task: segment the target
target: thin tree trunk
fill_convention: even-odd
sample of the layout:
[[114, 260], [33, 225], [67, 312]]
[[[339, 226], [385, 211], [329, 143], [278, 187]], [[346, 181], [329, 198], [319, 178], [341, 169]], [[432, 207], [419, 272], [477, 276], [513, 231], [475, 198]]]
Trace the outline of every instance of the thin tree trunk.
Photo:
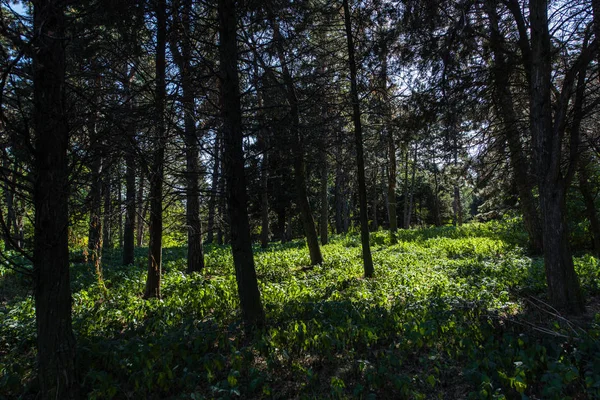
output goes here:
[[33, 258], [35, 286], [35, 305], [37, 336], [37, 352], [39, 387], [39, 398], [44, 399], [79, 399], [79, 386], [76, 365], [76, 344], [72, 328], [68, 238], [69, 214], [68, 206], [69, 192], [69, 172], [67, 151], [69, 140], [69, 131], [65, 100], [65, 20], [63, 2], [50, 0], [34, 0], [33, 30], [37, 33], [34, 40], [33, 64], [35, 153], [34, 205], [35, 209], [34, 248]]
[[344, 18], [348, 49], [350, 76], [354, 129], [355, 137], [357, 169], [359, 189], [359, 198], [361, 237], [363, 256], [364, 270], [364, 274], [367, 278], [373, 276], [374, 270], [370, 247], [367, 208], [367, 202], [363, 148], [362, 130], [359, 100], [357, 85], [357, 75], [353, 40], [351, 24], [351, 19], [348, 0], [343, 0]]
[[409, 172], [409, 153], [408, 144], [405, 144], [403, 149], [404, 155], [404, 179], [403, 202], [403, 228], [408, 230], [408, 219], [407, 217], [408, 213], [409, 191], [409, 178], [408, 180]]
[[407, 228], [410, 228], [411, 224], [411, 220], [413, 208], [413, 201], [415, 188], [416, 168], [418, 152], [418, 146], [416, 142], [414, 145], [414, 152], [412, 170], [411, 182], [409, 196], [408, 206], [407, 221]]
[[102, 245], [103, 249], [113, 249], [113, 226], [112, 221], [113, 213], [112, 190], [112, 176], [113, 168], [109, 166], [105, 170], [103, 174], [103, 209], [103, 224], [102, 236], [103, 234]]
[[[204, 259], [202, 237], [202, 225], [200, 217], [200, 189], [199, 184], [200, 176], [198, 139], [196, 129], [195, 104], [195, 95], [191, 69], [192, 47], [190, 41], [191, 29], [190, 25], [192, 9], [191, 0], [182, 0], [182, 9], [180, 14], [178, 8], [179, 4], [175, 3], [173, 9], [173, 21], [179, 28], [176, 35], [171, 35], [171, 52], [180, 72], [182, 88], [182, 107], [184, 111], [184, 136], [186, 159], [186, 170], [185, 174], [186, 186], [186, 222], [188, 234], [187, 273], [200, 272], [204, 267]], [[182, 43], [180, 52], [177, 42]]]
[[244, 165], [242, 120], [238, 77], [237, 20], [234, 0], [218, 0], [218, 7], [220, 43], [219, 48], [221, 86], [223, 103], [224, 160], [231, 234], [232, 249], [241, 308], [244, 321], [248, 328], [263, 325], [265, 317], [261, 301], [255, 269], [251, 243], [249, 220], [247, 212], [247, 204], [246, 183]]
[[144, 297], [149, 298], [156, 297], [160, 298], [161, 273], [162, 263], [162, 240], [163, 220], [162, 216], [163, 200], [164, 158], [166, 139], [165, 109], [166, 93], [165, 73], [166, 69], [165, 59], [166, 51], [166, 0], [157, 0], [156, 7], [157, 33], [156, 64], [156, 92], [155, 96], [156, 118], [154, 151], [150, 175], [150, 224], [149, 231], [150, 237], [148, 263], [148, 272]]
[[343, 233], [343, 200], [344, 202], [343, 193], [343, 171], [340, 164], [339, 159], [336, 165], [336, 170], [334, 190], [335, 217], [335, 225], [336, 233], [339, 234]]
[[[94, 261], [99, 259], [102, 247], [102, 222], [101, 218], [102, 198], [102, 165], [103, 161], [100, 146], [100, 139], [97, 130], [97, 98], [93, 104], [93, 108], [88, 126], [92, 149], [94, 156], [91, 165], [90, 206], [90, 217], [88, 235], [88, 247]], [[96, 90], [95, 96], [97, 96], [100, 84], [99, 76], [94, 82]]]
[[[125, 157], [125, 164], [126, 168], [125, 177], [126, 186], [125, 211], [125, 220], [123, 238], [123, 265], [132, 265], [135, 261], [135, 231], [136, 225], [135, 221], [136, 217], [136, 171], [134, 146], [136, 129], [135, 123], [132, 120], [128, 122], [128, 129], [124, 146], [126, 150]], [[127, 82], [125, 82], [127, 89], [127, 100], [129, 104], [129, 111], [131, 115], [134, 110], [131, 87], [132, 87], [134, 75], [133, 68], [129, 75]]]
[[320, 225], [320, 237], [322, 246], [328, 244], [328, 230], [329, 212], [328, 189], [328, 166], [327, 153], [324, 145], [321, 150], [321, 175], [320, 194], [321, 202]]
[[145, 221], [146, 217], [148, 203], [144, 201], [144, 182], [145, 180], [143, 174], [140, 174], [137, 195], [137, 247], [142, 247], [143, 245]]
[[267, 248], [269, 243], [270, 230], [269, 225], [269, 208], [268, 185], [268, 180], [269, 172], [268, 168], [269, 156], [269, 141], [266, 130], [263, 107], [263, 100], [262, 89], [259, 85], [258, 66], [258, 62], [255, 55], [254, 64], [255, 85], [257, 93], [257, 101], [258, 109], [257, 114], [258, 126], [257, 140], [259, 148], [262, 153], [262, 159], [260, 165], [260, 179], [261, 229], [260, 239], [262, 248]]
[[311, 261], [311, 265], [321, 264], [323, 260], [316, 231], [313, 217], [308, 197], [306, 178], [306, 170], [304, 156], [304, 146], [300, 131], [300, 117], [299, 104], [294, 83], [286, 62], [279, 25], [271, 13], [269, 17], [273, 31], [273, 35], [276, 45], [278, 57], [281, 65], [283, 78], [286, 88], [286, 95], [290, 110], [291, 123], [290, 130], [295, 180], [295, 185], [297, 196], [297, 203], [309, 250]]
[[220, 193], [218, 188], [220, 181], [220, 169], [221, 163], [220, 159], [221, 149], [221, 142], [218, 132], [215, 138], [214, 150], [213, 169], [211, 179], [211, 191], [208, 204], [207, 241], [207, 243], [213, 243], [215, 230], [215, 221], [217, 205]]

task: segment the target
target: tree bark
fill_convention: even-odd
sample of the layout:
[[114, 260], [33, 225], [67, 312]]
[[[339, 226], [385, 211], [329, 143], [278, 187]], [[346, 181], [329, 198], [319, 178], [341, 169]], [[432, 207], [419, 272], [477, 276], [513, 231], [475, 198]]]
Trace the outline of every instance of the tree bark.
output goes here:
[[[180, 13], [178, 9], [179, 5], [176, 1], [173, 5], [173, 22], [179, 29], [176, 35], [171, 35], [172, 39], [178, 39], [171, 41], [171, 52], [180, 72], [182, 89], [182, 107], [184, 111], [184, 136], [186, 159], [186, 170], [185, 174], [186, 188], [186, 222], [188, 234], [187, 273], [200, 272], [204, 267], [204, 259], [202, 237], [202, 225], [200, 217], [200, 188], [199, 184], [200, 176], [198, 139], [196, 129], [195, 104], [195, 94], [193, 81], [191, 60], [192, 56], [192, 45], [190, 41], [191, 29], [190, 25], [192, 9], [191, 0], [181, 0], [182, 9]], [[181, 51], [179, 51], [178, 43], [181, 43]]]
[[530, 172], [529, 163], [523, 149], [523, 145], [521, 141], [521, 132], [519, 131], [517, 114], [514, 108], [514, 101], [510, 86], [509, 78], [512, 72], [511, 68], [505, 59], [503, 41], [498, 24], [498, 17], [494, 0], [487, 0], [485, 5], [490, 23], [490, 46], [493, 52], [494, 64], [492, 71], [492, 81], [496, 100], [495, 105], [503, 127], [503, 134], [509, 146], [510, 160], [519, 197], [519, 202], [525, 227], [529, 237], [530, 247], [533, 252], [540, 254], [543, 249], [543, 238], [539, 215], [533, 193], [533, 179]]
[[306, 178], [306, 170], [304, 156], [304, 146], [300, 131], [300, 115], [299, 104], [293, 79], [286, 62], [280, 30], [279, 26], [273, 15], [270, 13], [270, 22], [273, 30], [273, 34], [282, 71], [283, 78], [286, 89], [286, 95], [290, 111], [291, 124], [290, 129], [295, 180], [295, 185], [297, 196], [297, 203], [309, 250], [312, 265], [322, 264], [323, 260], [316, 231], [313, 217], [308, 197]]
[[348, 0], [343, 0], [344, 18], [348, 49], [352, 103], [354, 128], [356, 151], [357, 173], [358, 177], [361, 235], [364, 269], [364, 274], [367, 278], [373, 276], [374, 270], [370, 247], [369, 236], [368, 216], [364, 161], [362, 131], [360, 109], [357, 84], [357, 74], [355, 58], [355, 51], [353, 41], [350, 10], [349, 9]]
[[147, 211], [147, 203], [144, 199], [144, 183], [145, 179], [143, 174], [140, 174], [139, 179], [137, 195], [137, 239], [136, 243], [137, 247], [142, 247], [144, 238], [145, 228], [144, 230]]
[[236, 278], [243, 318], [247, 328], [264, 325], [264, 316], [255, 269], [251, 242], [249, 220], [247, 212], [247, 205], [246, 182], [244, 166], [242, 120], [238, 75], [237, 22], [235, 0], [218, 0], [219, 33], [220, 41], [219, 47], [220, 73], [223, 106], [224, 160], [225, 174], [227, 181], [227, 199], [230, 223], [232, 251], [236, 274]]
[[[134, 146], [135, 140], [136, 127], [134, 121], [130, 120], [128, 123], [126, 138], [124, 145], [126, 150], [125, 157], [125, 164], [126, 168], [125, 177], [126, 186], [125, 211], [125, 220], [123, 238], [123, 265], [132, 265], [135, 261], [135, 230], [136, 226], [135, 222], [136, 218], [136, 171]], [[133, 79], [134, 75], [132, 70], [125, 85], [127, 89], [126, 98], [130, 115], [132, 114], [134, 110], [131, 87], [133, 83]]]
[[[97, 104], [94, 100], [93, 108], [88, 126], [93, 155], [91, 166], [90, 204], [90, 217], [88, 235], [88, 248], [92, 254], [92, 258], [99, 259], [102, 247], [102, 221], [101, 217], [102, 207], [102, 153], [100, 147], [100, 138], [97, 131]], [[96, 88], [99, 89], [99, 77], [95, 82]]]
[[34, 204], [35, 210], [34, 245], [33, 262], [34, 266], [38, 373], [40, 388], [39, 397], [43, 399], [79, 399], [79, 386], [76, 365], [76, 345], [72, 328], [68, 238], [69, 214], [68, 206], [69, 190], [69, 173], [67, 152], [69, 140], [69, 130], [65, 99], [65, 20], [63, 2], [54, 0], [34, 0], [33, 28], [35, 32], [33, 62], [35, 152]]
[[156, 62], [156, 89], [155, 97], [156, 117], [154, 151], [150, 175], [150, 224], [149, 231], [150, 237], [148, 263], [148, 272], [144, 298], [161, 297], [160, 289], [162, 262], [162, 240], [163, 220], [162, 215], [163, 201], [164, 157], [166, 141], [165, 107], [166, 95], [166, 84], [165, 80], [166, 64], [165, 60], [166, 54], [166, 0], [157, 0], [156, 7], [157, 33]]
[[[562, 137], [561, 132], [553, 126], [553, 117], [551, 97], [552, 50], [548, 25], [547, 0], [529, 0], [531, 35], [531, 58], [530, 119], [531, 129], [537, 164], [537, 172], [539, 179], [540, 205], [543, 229], [543, 242], [546, 277], [550, 302], [556, 308], [572, 314], [581, 314], [584, 310], [584, 301], [574, 267], [568, 240], [568, 235], [565, 215], [566, 181], [560, 172]], [[561, 112], [560, 107], [557, 116]]]
[[219, 197], [220, 170], [221, 162], [220, 158], [221, 156], [221, 141], [218, 133], [216, 133], [213, 154], [213, 168], [211, 176], [211, 191], [208, 204], [207, 238], [206, 243], [213, 243], [215, 232], [215, 224], [216, 210]]
[[320, 225], [320, 237], [322, 246], [328, 244], [328, 232], [329, 212], [328, 189], [328, 165], [327, 154], [324, 143], [321, 152], [321, 175], [320, 194], [321, 202]]

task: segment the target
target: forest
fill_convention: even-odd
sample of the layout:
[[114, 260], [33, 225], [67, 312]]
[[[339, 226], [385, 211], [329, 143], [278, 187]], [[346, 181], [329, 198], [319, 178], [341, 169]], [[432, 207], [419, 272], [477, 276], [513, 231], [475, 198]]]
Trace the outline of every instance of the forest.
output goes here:
[[0, 0], [0, 399], [599, 399], [600, 391], [600, 0]]

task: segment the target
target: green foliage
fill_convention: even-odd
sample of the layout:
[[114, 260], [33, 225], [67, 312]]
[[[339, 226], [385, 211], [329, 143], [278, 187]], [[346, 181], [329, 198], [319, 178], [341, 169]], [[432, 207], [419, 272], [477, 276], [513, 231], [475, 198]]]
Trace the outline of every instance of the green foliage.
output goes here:
[[[99, 287], [90, 264], [73, 264], [73, 315], [83, 389], [91, 399], [123, 398], [325, 398], [344, 399], [469, 397], [474, 399], [533, 398], [600, 397], [600, 316], [581, 328], [561, 318], [544, 305], [545, 287], [542, 260], [529, 258], [519, 245], [522, 234], [518, 221], [399, 231], [399, 243], [390, 247], [387, 231], [372, 234], [375, 278], [364, 280], [357, 236], [332, 236], [331, 244], [322, 247], [325, 264], [311, 268], [304, 242], [271, 245], [268, 249], [255, 248], [257, 272], [268, 321], [267, 327], [248, 336], [241, 327], [234, 271], [229, 247], [212, 245], [206, 247], [206, 268], [201, 274], [185, 275], [185, 247], [164, 249], [163, 299], [142, 300], [146, 269], [145, 249], [138, 249], [135, 266], [119, 266], [119, 253], [105, 252], [103, 259], [106, 291]], [[17, 292], [0, 311], [0, 391], [10, 398], [34, 392], [35, 340], [34, 304], [31, 298]], [[587, 255], [574, 260], [588, 296], [598, 295], [599, 260]]]

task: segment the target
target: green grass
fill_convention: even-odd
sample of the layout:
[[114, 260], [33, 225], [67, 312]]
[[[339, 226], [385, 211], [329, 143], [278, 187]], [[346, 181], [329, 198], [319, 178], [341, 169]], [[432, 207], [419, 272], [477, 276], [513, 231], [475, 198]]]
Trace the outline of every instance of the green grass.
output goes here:
[[[372, 233], [375, 278], [363, 280], [359, 236], [334, 236], [330, 244], [322, 247], [325, 264], [308, 270], [309, 256], [301, 240], [284, 245], [274, 244], [266, 251], [255, 247], [255, 260], [268, 323], [264, 329], [247, 336], [241, 326], [232, 261], [229, 247], [206, 246], [206, 268], [201, 274], [185, 275], [185, 248], [164, 249], [163, 299], [146, 301], [141, 298], [145, 280], [145, 252], [141, 248], [134, 267], [118, 266], [119, 254], [108, 253], [104, 258], [105, 291], [98, 284], [91, 265], [73, 264], [73, 326], [78, 340], [78, 358], [84, 390], [90, 398], [106, 399], [299, 398], [415, 399], [496, 398], [597, 398], [600, 394], [600, 320], [591, 311], [585, 320], [566, 321], [545, 306], [543, 262], [527, 255], [520, 246], [525, 237], [515, 222], [508, 222], [400, 231], [398, 244], [390, 247], [386, 232]], [[0, 313], [0, 398], [34, 397], [35, 329], [33, 300], [16, 289]], [[587, 297], [593, 299], [600, 293], [598, 261], [584, 254], [575, 259]], [[18, 284], [7, 270], [1, 270], [7, 286]]]

